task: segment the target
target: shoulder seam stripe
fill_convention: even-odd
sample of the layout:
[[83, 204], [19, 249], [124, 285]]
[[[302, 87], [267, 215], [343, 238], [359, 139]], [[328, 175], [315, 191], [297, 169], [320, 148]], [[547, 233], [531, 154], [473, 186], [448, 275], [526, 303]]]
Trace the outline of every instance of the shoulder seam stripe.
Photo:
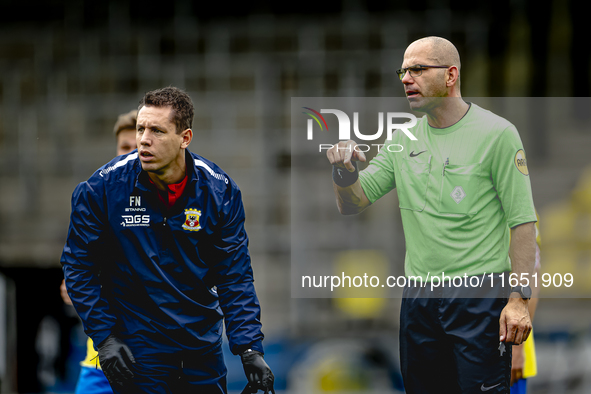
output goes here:
[[130, 155], [126, 158], [125, 159], [118, 162], [114, 165], [110, 167], [104, 169], [99, 172], [100, 176], [102, 177], [112, 171], [127, 164], [129, 161], [137, 159], [138, 155], [137, 151], [136, 153]]
[[196, 166], [198, 166], [204, 168], [210, 175], [216, 179], [224, 181], [227, 185], [228, 181], [228, 178], [221, 174], [215, 173], [211, 167], [201, 160], [197, 159], [194, 160]]

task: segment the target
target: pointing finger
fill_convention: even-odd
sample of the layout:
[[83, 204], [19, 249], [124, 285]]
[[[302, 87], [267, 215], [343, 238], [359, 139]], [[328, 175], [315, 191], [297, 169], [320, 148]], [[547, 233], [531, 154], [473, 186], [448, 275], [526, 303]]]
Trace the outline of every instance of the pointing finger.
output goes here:
[[354, 157], [354, 153], [356, 153], [355, 146], [356, 148], [356, 143], [352, 141], [348, 141], [346, 145], [346, 146], [344, 154], [345, 159], [343, 162], [345, 166], [346, 169], [350, 172], [354, 172], [355, 168], [351, 163], [352, 158]]
[[357, 160], [362, 162], [366, 162], [366, 157], [363, 151], [359, 150], [360, 151], [355, 151], [356, 154], [355, 155]]

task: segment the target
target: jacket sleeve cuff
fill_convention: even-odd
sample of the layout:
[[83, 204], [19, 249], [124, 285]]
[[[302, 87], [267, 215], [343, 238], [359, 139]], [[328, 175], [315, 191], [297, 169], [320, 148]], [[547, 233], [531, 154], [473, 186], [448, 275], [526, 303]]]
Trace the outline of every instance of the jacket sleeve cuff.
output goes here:
[[90, 336], [93, 342], [93, 345], [94, 349], [98, 351], [98, 346], [112, 334], [112, 332], [111, 331], [103, 330], [105, 331], [100, 331], [96, 332], [91, 335]]
[[262, 344], [262, 340], [258, 340], [247, 345], [238, 345], [234, 347], [234, 349], [233, 354], [238, 355], [242, 353], [248, 349], [251, 349], [259, 352], [263, 354], [264, 354], [264, 349]]

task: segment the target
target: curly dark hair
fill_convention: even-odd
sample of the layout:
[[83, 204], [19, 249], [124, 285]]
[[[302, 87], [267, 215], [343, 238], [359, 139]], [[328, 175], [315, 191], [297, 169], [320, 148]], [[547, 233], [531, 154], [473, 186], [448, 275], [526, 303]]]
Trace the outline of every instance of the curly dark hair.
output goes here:
[[187, 129], [191, 129], [194, 115], [194, 109], [192, 101], [188, 94], [179, 88], [170, 86], [167, 87], [147, 92], [141, 100], [138, 108], [138, 112], [143, 106], [149, 106], [162, 107], [171, 106], [172, 108], [171, 114], [173, 123], [175, 124], [177, 134]]

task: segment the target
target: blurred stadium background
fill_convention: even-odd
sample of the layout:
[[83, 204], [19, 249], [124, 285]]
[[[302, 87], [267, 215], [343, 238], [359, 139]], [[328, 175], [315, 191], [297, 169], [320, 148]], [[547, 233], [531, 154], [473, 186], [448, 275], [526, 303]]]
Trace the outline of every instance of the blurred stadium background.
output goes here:
[[[290, 97], [338, 96], [353, 97], [400, 97], [404, 93], [395, 74], [407, 44], [425, 35], [442, 35], [455, 43], [462, 57], [462, 94], [467, 97], [560, 97], [569, 114], [568, 122], [550, 122], [543, 108], [521, 108], [527, 127], [519, 128], [527, 150], [534, 196], [541, 220], [544, 272], [572, 272], [579, 286], [576, 299], [545, 298], [540, 302], [535, 324], [539, 373], [530, 382], [531, 393], [591, 393], [591, 214], [590, 51], [586, 8], [582, 1], [539, 0], [387, 2], [372, 0], [331, 0], [312, 3], [223, 3], [178, 1], [156, 6], [135, 0], [92, 2], [54, 0], [42, 2], [0, 0], [0, 393], [72, 393], [84, 347], [84, 335], [73, 309], [62, 304], [58, 289], [62, 276], [59, 259], [67, 231], [71, 190], [115, 154], [112, 128], [118, 114], [134, 108], [145, 91], [173, 84], [188, 91], [196, 106], [192, 149], [222, 166], [243, 189], [250, 243], [267, 340], [267, 358], [276, 375], [278, 392], [295, 393], [338, 392], [402, 392], [398, 363], [397, 334], [399, 300], [292, 299], [290, 291]], [[396, 210], [382, 202], [380, 210], [361, 219], [383, 225], [384, 211], [393, 219], [388, 228], [396, 238], [386, 263], [401, 270], [404, 244]], [[320, 232], [327, 223], [343, 223], [332, 200], [318, 209], [328, 213], [310, 221], [310, 228]], [[241, 390], [245, 382], [239, 360], [228, 356], [230, 390]], [[329, 171], [310, 180], [309, 188], [330, 181]], [[351, 255], [328, 260], [324, 264], [346, 264]]]

